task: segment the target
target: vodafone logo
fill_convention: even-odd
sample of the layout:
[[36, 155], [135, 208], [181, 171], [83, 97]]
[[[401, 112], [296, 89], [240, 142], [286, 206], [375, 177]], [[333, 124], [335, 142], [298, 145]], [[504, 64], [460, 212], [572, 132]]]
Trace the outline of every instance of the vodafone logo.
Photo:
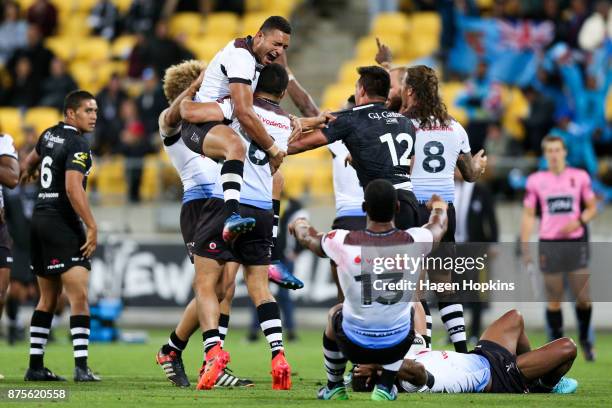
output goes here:
[[216, 249], [217, 246], [215, 242], [210, 242], [209, 247], [209, 249], [213, 250]]
[[354, 260], [355, 265], [356, 264], [360, 264], [361, 262], [361, 257], [358, 255], [357, 255]]

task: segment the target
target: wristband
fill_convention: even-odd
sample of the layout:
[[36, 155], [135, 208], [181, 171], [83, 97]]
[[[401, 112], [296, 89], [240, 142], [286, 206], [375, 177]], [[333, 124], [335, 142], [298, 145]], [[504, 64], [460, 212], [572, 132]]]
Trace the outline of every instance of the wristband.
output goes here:
[[437, 201], [432, 204], [432, 210], [438, 209], [445, 210], [446, 210], [447, 206], [447, 204], [443, 202]]
[[289, 74], [288, 77], [288, 82], [295, 81], [296, 79], [294, 75], [293, 74]]
[[276, 144], [274, 142], [266, 151], [269, 155], [273, 157], [277, 156], [280, 150]]

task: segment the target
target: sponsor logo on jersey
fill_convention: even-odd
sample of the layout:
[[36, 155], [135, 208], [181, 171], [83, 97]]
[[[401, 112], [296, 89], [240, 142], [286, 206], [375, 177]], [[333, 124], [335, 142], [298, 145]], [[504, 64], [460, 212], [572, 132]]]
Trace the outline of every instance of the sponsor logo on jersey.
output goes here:
[[57, 198], [59, 197], [59, 193], [55, 192], [56, 193], [39, 193], [38, 196], [39, 199], [50, 199]]
[[217, 244], [214, 242], [210, 242], [208, 246], [207, 252], [212, 253], [219, 253], [222, 251], [218, 249], [217, 248]]
[[560, 214], [571, 213], [573, 210], [573, 196], [555, 196], [553, 197], [547, 197], [548, 214]]
[[76, 152], [78, 153], [74, 153], [74, 158], [72, 162], [72, 163], [82, 165], [85, 169], [87, 166], [86, 162], [89, 157], [89, 153], [87, 152]]
[[368, 113], [368, 117], [371, 119], [382, 120], [380, 119], [395, 118], [401, 117], [405, 116], [399, 113], [388, 111], [384, 111], [382, 112], [372, 112]]
[[50, 265], [46, 266], [48, 270], [59, 269], [64, 267], [64, 263], [61, 263], [59, 259], [57, 259], [55, 258], [50, 261]]
[[269, 119], [258, 114], [257, 115], [262, 122], [266, 125], [276, 127], [281, 129], [290, 130], [290, 126], [287, 125], [283, 123]]
[[56, 136], [55, 136], [49, 131], [48, 131], [44, 134], [43, 139], [46, 143], [47, 141], [47, 147], [52, 148], [54, 143], [60, 144], [64, 144], [64, 139], [60, 137]]

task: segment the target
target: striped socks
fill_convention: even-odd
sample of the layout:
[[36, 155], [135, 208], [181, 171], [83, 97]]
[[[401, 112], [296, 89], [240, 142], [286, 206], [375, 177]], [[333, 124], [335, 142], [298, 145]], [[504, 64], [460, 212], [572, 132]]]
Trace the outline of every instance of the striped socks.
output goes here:
[[324, 331], [323, 338], [323, 344], [324, 364], [328, 382], [327, 383], [328, 389], [333, 389], [338, 384], [343, 383], [343, 376], [345, 371], [347, 360], [340, 350], [336, 342], [328, 338]]
[[87, 369], [88, 349], [90, 330], [90, 316], [84, 315], [72, 315], [70, 318], [70, 329], [73, 346], [73, 350], [75, 362], [75, 366], [80, 368]]
[[221, 170], [221, 182], [224, 196], [226, 217], [228, 217], [235, 213], [235, 214], [239, 214], [240, 193], [243, 180], [243, 175], [244, 163], [239, 160], [226, 160], [223, 164]]
[[225, 338], [227, 334], [229, 324], [230, 316], [222, 313], [219, 318], [219, 329], [218, 327], [221, 344], [221, 347], [225, 346], [224, 345]]
[[30, 330], [30, 356], [29, 367], [33, 369], [40, 369], [44, 367], [43, 360], [45, 346], [47, 342], [53, 317], [53, 313], [44, 312], [44, 311], [35, 310], [32, 316]]
[[278, 230], [279, 222], [280, 218], [280, 204], [281, 206], [280, 200], [272, 199], [273, 206], [274, 216], [272, 237], [273, 245], [271, 258], [271, 262], [280, 261], [281, 256], [280, 249], [277, 244]]
[[465, 327], [465, 322], [462, 304], [456, 303], [439, 302], [439, 310], [442, 321], [454, 346], [456, 352], [463, 353], [467, 353], [467, 347]]
[[425, 313], [426, 325], [426, 334], [422, 336], [425, 341], [425, 347], [429, 349], [431, 349], [432, 336], [432, 316], [426, 300], [421, 300], [421, 303]]
[[282, 331], [282, 325], [280, 317], [280, 311], [278, 305], [275, 301], [260, 304], [257, 308], [257, 314], [260, 326], [270, 346], [273, 358], [281, 351], [284, 349]]
[[213, 330], [208, 330], [203, 333], [204, 353], [206, 354], [211, 349], [219, 342], [221, 341], [220, 334], [218, 329], [211, 329]]
[[164, 354], [168, 354], [173, 351], [180, 355], [187, 345], [189, 339], [185, 340], [180, 339], [174, 330], [170, 335], [170, 336], [166, 344], [162, 346], [162, 351]]

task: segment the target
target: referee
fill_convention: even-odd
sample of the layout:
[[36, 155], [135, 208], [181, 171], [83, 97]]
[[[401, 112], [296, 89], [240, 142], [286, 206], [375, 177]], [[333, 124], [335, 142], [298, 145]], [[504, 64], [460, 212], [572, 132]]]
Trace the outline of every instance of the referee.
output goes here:
[[98, 107], [93, 95], [85, 91], [78, 90], [67, 94], [64, 104], [64, 120], [43, 132], [34, 149], [27, 157], [22, 167], [22, 179], [26, 180], [33, 177], [36, 171], [40, 170], [40, 189], [33, 212], [31, 232], [31, 269], [36, 276], [40, 290], [40, 299], [32, 315], [30, 331], [30, 357], [29, 366], [24, 379], [28, 381], [66, 381], [43, 366], [43, 357], [58, 296], [64, 289], [71, 305], [70, 327], [75, 361], [74, 380], [79, 382], [100, 381], [87, 365], [90, 320], [88, 302], [88, 289], [90, 258], [96, 249], [97, 239], [97, 226], [90, 208], [85, 190], [87, 179], [92, 163], [90, 147], [83, 134], [95, 130]]

